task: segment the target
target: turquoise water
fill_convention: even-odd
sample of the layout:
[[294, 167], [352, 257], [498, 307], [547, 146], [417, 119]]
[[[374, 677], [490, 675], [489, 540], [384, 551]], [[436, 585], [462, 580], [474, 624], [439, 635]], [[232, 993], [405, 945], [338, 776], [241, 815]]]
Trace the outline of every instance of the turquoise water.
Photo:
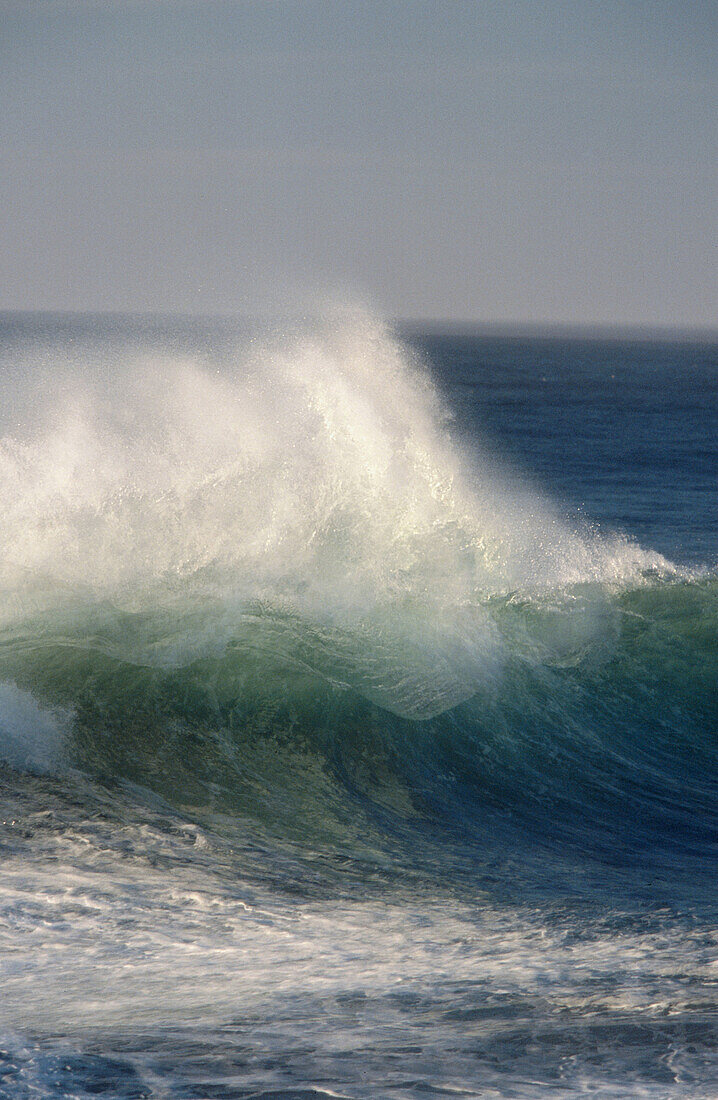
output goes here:
[[1, 327], [0, 506], [3, 516], [0, 635], [1, 947], [0, 1096], [352, 1097], [625, 1095], [712, 1097], [718, 1080], [715, 1034], [718, 651], [717, 346], [704, 341], [394, 332], [371, 317], [356, 314], [270, 332], [220, 322], [4, 315]]

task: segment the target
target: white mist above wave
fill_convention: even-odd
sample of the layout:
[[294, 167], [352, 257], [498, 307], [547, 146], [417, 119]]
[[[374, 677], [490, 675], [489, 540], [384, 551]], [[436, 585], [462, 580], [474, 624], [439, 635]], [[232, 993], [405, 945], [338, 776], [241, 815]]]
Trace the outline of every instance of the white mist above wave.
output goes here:
[[564, 606], [537, 650], [560, 661], [606, 631], [605, 605], [588, 587], [638, 582], [642, 573], [669, 564], [633, 544], [574, 529], [543, 499], [495, 473], [476, 448], [469, 459], [450, 439], [450, 418], [421, 363], [370, 317], [355, 316], [285, 340], [239, 348], [232, 354], [159, 358], [134, 351], [94, 364], [65, 353], [50, 384], [24, 401], [33, 413], [0, 440], [0, 512], [3, 518], [3, 612], [4, 626], [32, 617], [62, 614], [72, 624], [113, 610], [128, 615], [112, 644], [128, 660], [171, 665], [218, 652], [239, 634], [257, 633], [263, 643], [290, 651], [298, 629], [313, 627], [310, 662], [321, 671], [328, 651], [340, 651], [347, 681], [384, 705], [408, 716], [428, 717], [469, 696], [500, 667], [506, 639], [490, 610], [493, 597], [554, 601], [554, 594], [583, 585], [584, 596]]

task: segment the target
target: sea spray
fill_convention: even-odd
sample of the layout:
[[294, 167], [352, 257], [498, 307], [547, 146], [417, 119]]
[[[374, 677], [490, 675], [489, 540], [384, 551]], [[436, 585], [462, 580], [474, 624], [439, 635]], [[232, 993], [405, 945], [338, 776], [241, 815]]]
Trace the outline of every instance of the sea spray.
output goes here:
[[0, 444], [0, 506], [3, 512], [4, 620], [19, 627], [32, 605], [45, 608], [32, 628], [47, 636], [89, 637], [116, 660], [165, 667], [218, 656], [230, 645], [248, 642], [352, 687], [397, 713], [424, 718], [455, 705], [495, 678], [504, 662], [507, 638], [490, 600], [534, 601], [537, 636], [522, 641], [523, 650], [560, 663], [607, 641], [608, 620], [604, 586], [639, 582], [648, 569], [670, 571], [668, 562], [628, 542], [572, 527], [546, 500], [482, 467], [478, 447], [469, 460], [450, 439], [448, 410], [433, 386], [425, 366], [375, 320], [363, 315], [280, 341], [227, 350], [216, 361], [205, 356], [151, 357], [137, 353], [89, 371], [70, 355], [60, 364], [65, 396], [38, 394], [31, 427], [6, 433]]

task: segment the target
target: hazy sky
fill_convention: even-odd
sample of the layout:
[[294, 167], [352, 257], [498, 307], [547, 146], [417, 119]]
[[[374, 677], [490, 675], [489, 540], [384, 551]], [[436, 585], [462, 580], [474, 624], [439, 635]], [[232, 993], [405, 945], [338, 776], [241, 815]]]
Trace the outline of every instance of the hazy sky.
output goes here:
[[309, 307], [315, 296], [360, 297], [389, 315], [460, 319], [715, 325], [718, 204], [718, 1], [706, 0], [474, 0], [0, 0], [0, 307], [230, 312]]

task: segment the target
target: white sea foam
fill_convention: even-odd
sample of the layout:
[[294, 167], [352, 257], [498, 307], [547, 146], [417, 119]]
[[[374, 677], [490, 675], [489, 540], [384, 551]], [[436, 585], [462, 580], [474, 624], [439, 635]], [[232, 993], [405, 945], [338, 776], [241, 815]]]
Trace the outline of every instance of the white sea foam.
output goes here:
[[511, 1095], [530, 1097], [583, 1093], [586, 1082], [601, 1096], [633, 1095], [631, 1070], [640, 1083], [654, 1058], [671, 1053], [670, 1072], [648, 1083], [643, 1096], [708, 1097], [698, 1082], [715, 1047], [705, 1038], [712, 1015], [716, 933], [710, 926], [691, 929], [658, 918], [648, 927], [580, 919], [552, 923], [538, 910], [462, 904], [444, 899], [295, 902], [241, 882], [223, 883], [176, 848], [194, 849], [195, 837], [169, 839], [151, 828], [128, 825], [101, 834], [102, 821], [81, 823], [61, 834], [41, 829], [29, 842], [33, 859], [6, 858], [0, 890], [0, 951], [4, 995], [0, 1000], [0, 1030], [20, 1064], [57, 1066], [7, 1031], [90, 1040], [90, 1050], [113, 1050], [113, 1040], [129, 1051], [137, 1034], [139, 1052], [170, 1035], [194, 1071], [199, 1044], [213, 1051], [203, 1069], [208, 1076], [224, 1072], [216, 1048], [236, 1057], [243, 1085], [253, 1085], [259, 1095], [281, 1095], [283, 1058], [295, 1074], [295, 1062], [354, 1097], [375, 1095], [377, 1077], [395, 1070], [443, 1089], [475, 1093], [477, 1073], [503, 1096], [508, 1065], [524, 1091], [511, 1080]]

